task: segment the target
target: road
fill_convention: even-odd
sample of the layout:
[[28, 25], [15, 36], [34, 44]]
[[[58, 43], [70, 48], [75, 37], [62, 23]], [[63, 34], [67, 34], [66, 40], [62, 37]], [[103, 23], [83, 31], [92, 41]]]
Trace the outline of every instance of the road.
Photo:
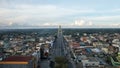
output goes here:
[[65, 56], [65, 50], [66, 52], [65, 48], [66, 48], [64, 43], [63, 38], [62, 32], [58, 32], [57, 38], [56, 38], [54, 43], [53, 44], [52, 51], [52, 55], [54, 58], [57, 57], [61, 56]]
[[68, 61], [69, 59], [68, 64], [68, 68], [76, 68], [75, 64], [73, 60], [71, 60], [70, 49], [70, 47], [69, 47], [67, 42], [63, 36], [62, 30], [60, 27], [58, 30], [57, 38], [55, 40], [51, 49], [51, 54], [53, 61], [55, 57], [60, 57], [58, 56], [67, 57]]
[[40, 67], [41, 68], [50, 68], [49, 63], [50, 63], [49, 60], [43, 60], [42, 62], [41, 60]]

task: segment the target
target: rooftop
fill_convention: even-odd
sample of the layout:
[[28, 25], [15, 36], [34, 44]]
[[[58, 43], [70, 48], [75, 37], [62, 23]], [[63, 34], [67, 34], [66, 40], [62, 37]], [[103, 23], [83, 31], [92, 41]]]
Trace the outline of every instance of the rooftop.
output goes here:
[[25, 62], [30, 60], [34, 57], [30, 56], [11, 56], [7, 58], [3, 61], [20, 61], [23, 62], [21, 61]]
[[94, 57], [88, 57], [90, 62], [98, 62], [98, 60]]

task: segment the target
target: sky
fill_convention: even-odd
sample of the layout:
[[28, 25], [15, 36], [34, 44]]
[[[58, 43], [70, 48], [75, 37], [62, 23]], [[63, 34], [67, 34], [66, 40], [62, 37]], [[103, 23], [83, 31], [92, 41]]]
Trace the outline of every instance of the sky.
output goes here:
[[8, 28], [50, 28], [55, 28], [59, 26], [60, 25], [64, 28], [120, 28], [120, 0], [0, 0], [0, 27], [1, 29]]

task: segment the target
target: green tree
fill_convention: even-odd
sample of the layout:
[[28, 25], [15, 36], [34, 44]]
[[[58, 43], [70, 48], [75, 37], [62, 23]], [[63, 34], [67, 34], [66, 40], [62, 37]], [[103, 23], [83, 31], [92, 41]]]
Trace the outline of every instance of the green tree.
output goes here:
[[64, 57], [55, 57], [55, 63], [56, 61], [55, 68], [68, 68], [67, 61], [68, 60]]

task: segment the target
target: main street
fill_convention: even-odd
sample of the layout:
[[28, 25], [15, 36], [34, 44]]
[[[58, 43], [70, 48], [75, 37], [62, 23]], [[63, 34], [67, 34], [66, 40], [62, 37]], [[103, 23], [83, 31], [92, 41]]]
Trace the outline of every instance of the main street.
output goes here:
[[64, 44], [62, 32], [61, 27], [59, 27], [57, 36], [53, 44], [52, 51], [52, 56], [53, 58], [61, 56], [65, 57], [63, 56], [67, 55], [65, 53], [66, 49], [66, 45]]
[[74, 63], [72, 59], [71, 61], [70, 49], [67, 42], [63, 36], [62, 30], [60, 25], [59, 27], [57, 37], [55, 39], [53, 45], [51, 49], [51, 59], [54, 60], [56, 56], [57, 57], [61, 57], [59, 56], [66, 57], [67, 57], [68, 61], [68, 68], [77, 68], [75, 67], [75, 63]]

